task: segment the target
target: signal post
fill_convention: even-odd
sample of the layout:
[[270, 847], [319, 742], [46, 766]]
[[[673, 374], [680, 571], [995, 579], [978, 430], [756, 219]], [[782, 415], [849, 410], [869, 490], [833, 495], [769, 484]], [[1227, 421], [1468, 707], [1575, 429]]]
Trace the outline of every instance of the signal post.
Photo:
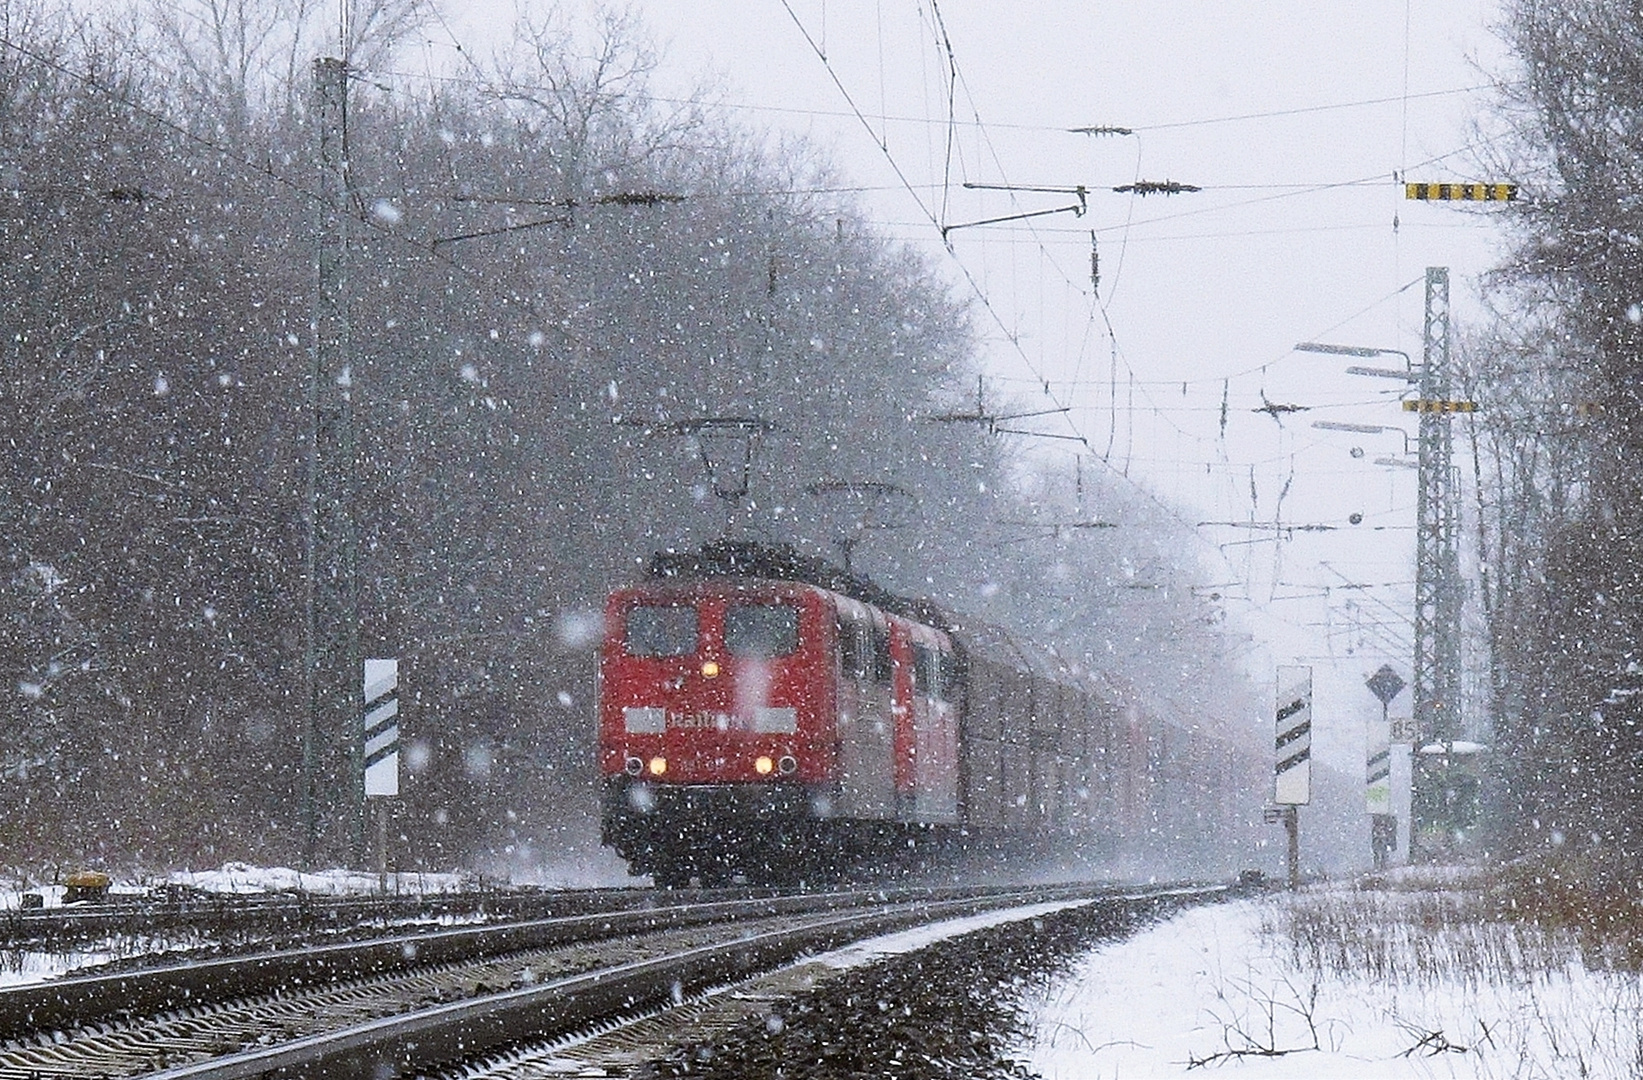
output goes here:
[[1312, 721], [1312, 669], [1308, 666], [1280, 666], [1277, 671], [1277, 686], [1275, 716], [1275, 759], [1274, 802], [1278, 805], [1265, 813], [1268, 823], [1282, 823], [1286, 829], [1288, 882], [1291, 889], [1297, 888], [1300, 882], [1298, 808], [1310, 802], [1310, 744]]

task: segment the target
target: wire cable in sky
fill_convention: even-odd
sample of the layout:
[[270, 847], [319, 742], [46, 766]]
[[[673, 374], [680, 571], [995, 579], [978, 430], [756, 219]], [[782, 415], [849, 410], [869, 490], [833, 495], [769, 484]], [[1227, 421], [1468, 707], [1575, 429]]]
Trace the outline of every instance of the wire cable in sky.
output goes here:
[[[827, 58], [825, 51], [812, 36], [788, 0], [779, 0], [798, 30], [821, 62], [831, 81], [849, 106], [852, 113], [871, 136], [875, 135], [868, 117], [856, 103]], [[941, 227], [940, 219], [923, 200], [886, 145], [875, 136], [873, 140], [907, 192], [921, 211], [939, 231]]]
[[[793, 8], [789, 0], [778, 0], [819, 61], [858, 121], [873, 139], [900, 182], [923, 214], [939, 232], [942, 223], [917, 192], [892, 152], [875, 135], [870, 120], [857, 104], [828, 59]], [[971, 291], [1011, 345], [1025, 367], [1044, 384], [1048, 384], [970, 269], [948, 244], [947, 250]], [[1165, 503], [1144, 486], [1126, 476], [1103, 459], [1108, 469], [1177, 523], [1196, 540], [1225, 560], [1218, 547], [1200, 534], [1177, 509]], [[1081, 445], [1093, 452], [1093, 447], [1088, 438], [1072, 421], [1067, 413], [1061, 417]], [[1059, 409], [1065, 406], [1051, 391], [1050, 399]]]
[[[1147, 124], [1126, 125], [1133, 132], [1153, 132], [1328, 112], [1479, 92], [1497, 88], [1491, 84], [1478, 84], [1415, 93], [1266, 111]], [[860, 118], [857, 112], [721, 100], [711, 103], [716, 107], [741, 111], [776, 113], [811, 117]], [[1076, 125], [988, 121], [985, 126], [1000, 130], [1030, 131], [1048, 133], [1080, 133]], [[454, 83], [487, 82], [455, 76], [408, 72], [389, 68], [372, 71], [374, 75]], [[943, 127], [948, 123], [945, 119], [887, 114], [881, 104], [881, 110], [875, 117], [882, 123], [899, 123]], [[697, 105], [704, 103], [694, 99], [648, 94], [650, 100], [666, 104]], [[961, 127], [982, 127], [981, 120], [954, 120]], [[870, 128], [876, 143], [888, 142]], [[816, 45], [807, 32], [806, 37], [815, 49]]]
[[1410, 94], [1406, 91], [1398, 95], [1338, 103], [1266, 111], [1147, 125], [1143, 124], [1133, 125], [1135, 131], [1158, 131], [1302, 115], [1394, 103], [1406, 104], [1410, 100], [1471, 93], [1494, 88], [1490, 83]]

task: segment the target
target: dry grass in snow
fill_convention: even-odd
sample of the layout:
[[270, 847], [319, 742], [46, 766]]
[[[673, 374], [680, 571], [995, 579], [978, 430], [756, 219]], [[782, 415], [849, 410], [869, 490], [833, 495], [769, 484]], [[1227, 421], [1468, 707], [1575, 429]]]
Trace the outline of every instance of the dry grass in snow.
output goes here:
[[1616, 964], [1611, 935], [1595, 936], [1578, 926], [1520, 920], [1502, 899], [1500, 878], [1405, 875], [1358, 886], [1336, 885], [1195, 909], [1096, 953], [1029, 1003], [1032, 1036], [1019, 1052], [1021, 1060], [1049, 1080], [1222, 1075], [1267, 1078], [1469, 1077], [1562, 1080], [1574, 1077], [1617, 1078], [1643, 1075], [1643, 988], [1634, 965]]

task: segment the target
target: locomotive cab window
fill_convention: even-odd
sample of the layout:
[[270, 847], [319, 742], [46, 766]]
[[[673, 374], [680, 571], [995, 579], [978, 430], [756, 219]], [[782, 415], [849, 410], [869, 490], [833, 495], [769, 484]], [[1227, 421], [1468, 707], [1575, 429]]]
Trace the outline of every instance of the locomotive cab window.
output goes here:
[[940, 697], [939, 683], [938, 652], [927, 646], [916, 644], [913, 646], [914, 668], [914, 689], [918, 693], [934, 697]]
[[787, 603], [741, 603], [730, 606], [726, 611], [724, 630], [725, 647], [732, 655], [760, 659], [768, 659], [791, 655], [798, 647], [798, 608]]
[[957, 701], [961, 692], [962, 675], [958, 657], [954, 652], [942, 651], [938, 653], [938, 696], [947, 701]]
[[891, 652], [890, 635], [886, 628], [876, 625], [871, 629], [872, 671], [873, 682], [889, 686], [893, 680], [894, 666]]
[[837, 627], [841, 671], [845, 677], [862, 682], [869, 676], [871, 669], [870, 657], [871, 653], [865, 628], [859, 623], [851, 619], [840, 617]]
[[698, 613], [692, 606], [647, 604], [634, 607], [626, 614], [624, 644], [628, 655], [642, 657], [672, 657], [693, 655], [697, 651]]

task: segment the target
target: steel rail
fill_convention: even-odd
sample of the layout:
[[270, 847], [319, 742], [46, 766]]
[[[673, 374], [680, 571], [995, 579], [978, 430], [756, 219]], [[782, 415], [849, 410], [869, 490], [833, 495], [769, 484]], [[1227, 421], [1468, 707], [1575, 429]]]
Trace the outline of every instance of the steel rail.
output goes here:
[[779, 914], [817, 906], [814, 898], [794, 897], [689, 904], [604, 912], [511, 923], [407, 933], [372, 940], [252, 954], [131, 972], [74, 977], [0, 990], [0, 1039], [21, 1037], [35, 1031], [74, 1027], [114, 1017], [144, 1016], [227, 999], [321, 985], [510, 952], [754, 915]]
[[[638, 907], [520, 922], [408, 932], [369, 940], [258, 953], [109, 974], [77, 976], [0, 990], [0, 1040], [23, 1038], [44, 1031], [70, 1029], [98, 1022], [149, 1016], [226, 1000], [301, 989], [497, 955], [725, 920], [867, 906], [888, 901], [917, 902], [976, 896], [976, 889], [902, 889], [804, 894]], [[640, 895], [654, 905], [657, 893]]]
[[149, 934], [195, 930], [222, 934], [344, 928], [374, 920], [482, 916], [510, 918], [558, 916], [645, 902], [652, 894], [649, 889], [635, 888], [493, 891], [397, 897], [341, 897], [277, 894], [202, 896], [179, 899], [128, 899], [121, 897], [64, 908], [0, 910], [0, 947], [23, 948], [38, 941], [57, 945], [114, 933]]
[[732, 979], [744, 978], [862, 938], [934, 921], [998, 908], [1071, 899], [1132, 905], [1152, 905], [1225, 894], [1223, 885], [1114, 893], [1110, 890], [1043, 889], [933, 902], [904, 903], [868, 913], [833, 914], [796, 926], [683, 950], [670, 956], [617, 965], [535, 985], [369, 1021], [337, 1031], [151, 1074], [153, 1080], [241, 1080], [245, 1078], [322, 1076], [339, 1080], [373, 1080], [419, 1071], [488, 1053], [517, 1042], [571, 1032], [610, 1016], [685, 997]]

